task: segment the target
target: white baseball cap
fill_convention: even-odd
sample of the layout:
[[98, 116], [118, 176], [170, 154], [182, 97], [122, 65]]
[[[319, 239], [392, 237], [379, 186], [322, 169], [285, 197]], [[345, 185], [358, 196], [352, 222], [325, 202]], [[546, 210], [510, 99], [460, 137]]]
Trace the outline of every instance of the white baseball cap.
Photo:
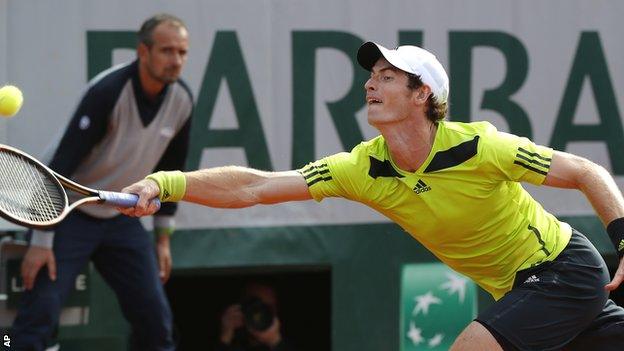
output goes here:
[[443, 67], [434, 54], [426, 50], [416, 46], [408, 45], [400, 46], [392, 50], [386, 48], [379, 44], [370, 41], [363, 44], [359, 49], [357, 55], [357, 59], [360, 65], [369, 72], [375, 64], [382, 56], [393, 66], [403, 71], [413, 74], [418, 75], [424, 83], [429, 86], [433, 94], [440, 103], [447, 102], [449, 91], [449, 80], [446, 72]]

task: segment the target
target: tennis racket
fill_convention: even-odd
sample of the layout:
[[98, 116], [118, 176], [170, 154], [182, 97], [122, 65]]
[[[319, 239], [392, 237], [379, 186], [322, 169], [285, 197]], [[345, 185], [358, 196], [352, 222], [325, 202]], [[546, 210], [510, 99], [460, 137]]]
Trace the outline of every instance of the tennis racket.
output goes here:
[[[138, 196], [133, 194], [95, 190], [76, 183], [58, 174], [31, 156], [15, 148], [0, 144], [0, 216], [16, 224], [35, 229], [48, 229], [59, 223], [74, 209], [85, 204], [104, 204], [119, 207], [134, 207], [138, 200]], [[70, 205], [66, 190], [70, 190], [84, 196]], [[156, 204], [160, 206], [159, 200], [155, 198]]]

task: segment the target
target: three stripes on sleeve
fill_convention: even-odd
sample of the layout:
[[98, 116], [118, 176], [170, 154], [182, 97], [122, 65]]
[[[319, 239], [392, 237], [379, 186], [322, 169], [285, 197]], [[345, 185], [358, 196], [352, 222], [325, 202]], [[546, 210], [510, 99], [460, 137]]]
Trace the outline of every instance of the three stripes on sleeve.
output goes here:
[[528, 151], [520, 146], [517, 151], [516, 157], [513, 163], [532, 171], [543, 175], [547, 174], [550, 168], [552, 158], [542, 156], [537, 153]]
[[304, 176], [304, 177], [309, 188], [310, 187], [320, 181], [328, 181], [332, 179], [327, 163], [320, 163], [312, 163], [307, 165], [298, 171]]

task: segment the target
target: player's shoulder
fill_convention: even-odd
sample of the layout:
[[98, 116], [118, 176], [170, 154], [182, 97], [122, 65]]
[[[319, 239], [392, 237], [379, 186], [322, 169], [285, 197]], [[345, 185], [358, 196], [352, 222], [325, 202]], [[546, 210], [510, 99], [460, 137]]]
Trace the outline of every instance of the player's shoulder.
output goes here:
[[188, 101], [192, 106], [194, 99], [192, 91], [185, 80], [181, 78], [180, 78], [172, 85], [176, 88], [180, 88], [176, 90], [179, 94], [183, 98]]
[[491, 137], [498, 134], [496, 127], [489, 122], [485, 121], [469, 122], [440, 121], [438, 127], [440, 131], [435, 138], [443, 139], [437, 144], [444, 149], [448, 148], [468, 142], [481, 146], [489, 141], [489, 140], [496, 139]]
[[376, 137], [369, 140], [363, 141], [356, 145], [351, 152], [355, 154], [361, 154], [374, 156], [378, 156], [378, 158], [384, 158], [386, 153], [387, 148], [385, 140], [382, 135]]
[[386, 142], [384, 137], [381, 135], [366, 141], [362, 141], [360, 144], [356, 145], [348, 156], [350, 162], [355, 165], [354, 169], [356, 169], [361, 175], [365, 175], [369, 174], [371, 168], [373, 168], [380, 164], [385, 166], [390, 165], [390, 158]]
[[383, 162], [388, 158], [387, 153], [387, 148], [384, 137], [380, 135], [372, 139], [361, 142], [357, 145], [349, 152], [342, 153], [341, 157], [343, 161], [366, 168], [369, 166], [370, 160], [371, 157]]
[[344, 171], [347, 171], [353, 175], [366, 171], [370, 166], [370, 157], [383, 161], [385, 158], [384, 154], [385, 142], [381, 136], [379, 136], [370, 140], [360, 142], [348, 152], [345, 151], [334, 154], [324, 159], [329, 163], [331, 168], [339, 168]]
[[439, 126], [445, 130], [450, 134], [456, 134], [469, 136], [486, 135], [497, 131], [496, 127], [488, 121], [465, 122], [445, 121], [440, 121]]

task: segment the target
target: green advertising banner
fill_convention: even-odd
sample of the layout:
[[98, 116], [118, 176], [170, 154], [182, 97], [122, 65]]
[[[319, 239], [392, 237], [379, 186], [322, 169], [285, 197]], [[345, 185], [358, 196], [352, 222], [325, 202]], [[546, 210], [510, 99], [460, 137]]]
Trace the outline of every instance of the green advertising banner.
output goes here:
[[442, 263], [428, 263], [424, 264], [411, 264], [403, 266], [401, 281], [401, 304], [400, 317], [401, 321], [400, 334], [400, 351], [443, 350], [448, 350], [459, 333], [470, 323], [477, 313], [477, 292], [476, 285], [467, 278], [453, 271]]

